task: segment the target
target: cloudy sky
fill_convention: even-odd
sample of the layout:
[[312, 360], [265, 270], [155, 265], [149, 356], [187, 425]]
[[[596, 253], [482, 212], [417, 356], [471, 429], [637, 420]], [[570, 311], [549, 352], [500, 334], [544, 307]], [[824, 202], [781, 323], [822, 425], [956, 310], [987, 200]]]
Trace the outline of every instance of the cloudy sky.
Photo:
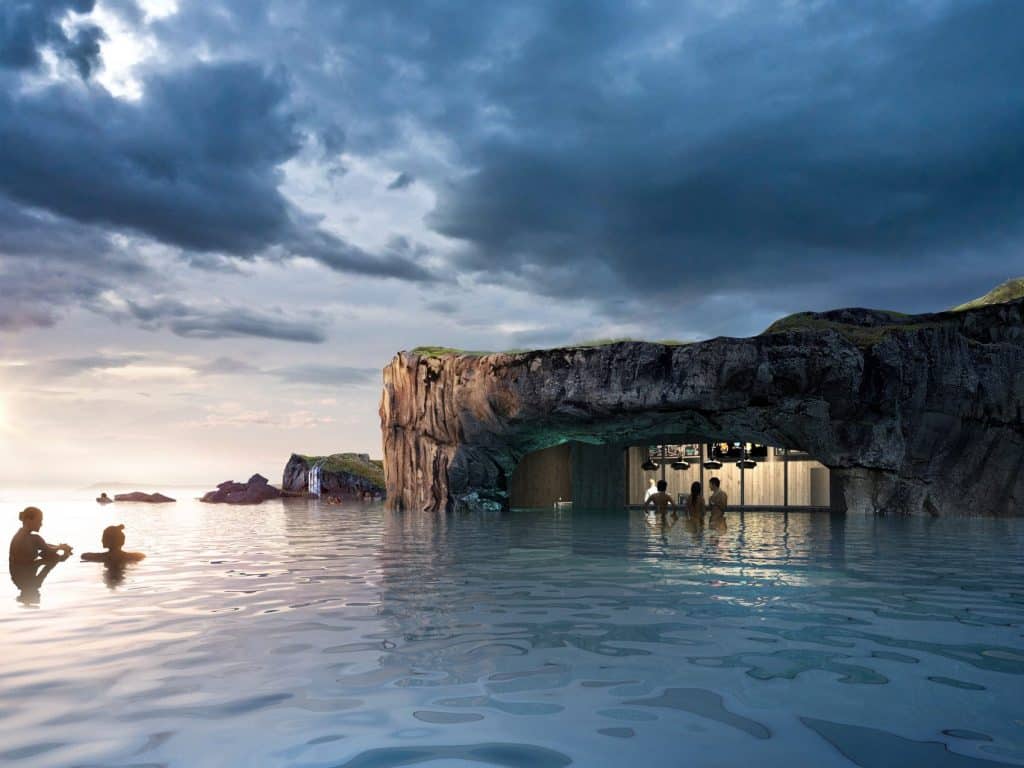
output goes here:
[[783, 313], [854, 305], [921, 311], [945, 309], [1024, 271], [1024, 54], [1020, 0], [694, 0], [462, 2], [415, 0], [4, 0], [0, 10], [0, 483], [213, 483], [259, 470], [277, 479], [289, 452], [381, 451], [377, 409], [381, 368], [396, 350], [432, 343], [478, 349], [544, 346], [600, 337], [697, 338], [755, 334]]

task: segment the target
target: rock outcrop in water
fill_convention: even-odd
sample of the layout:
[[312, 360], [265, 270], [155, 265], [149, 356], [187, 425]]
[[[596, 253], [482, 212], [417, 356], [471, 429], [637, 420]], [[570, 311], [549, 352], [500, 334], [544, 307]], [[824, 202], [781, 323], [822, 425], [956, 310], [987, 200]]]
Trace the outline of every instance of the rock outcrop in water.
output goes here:
[[148, 493], [135, 491], [129, 493], [115, 494], [112, 501], [121, 502], [163, 503], [175, 502], [175, 499], [159, 493]]
[[[308, 456], [292, 454], [284, 470], [282, 488], [285, 492], [301, 494], [312, 492], [316, 495], [355, 499], [362, 498], [364, 494], [383, 495], [385, 491], [384, 472], [381, 463], [370, 459], [369, 454], [349, 453], [340, 453], [327, 456]], [[310, 489], [311, 479], [316, 474], [319, 489]]]
[[381, 412], [389, 504], [396, 508], [436, 510], [458, 506], [507, 506], [507, 481], [521, 456], [569, 440], [616, 445], [734, 439], [805, 450], [832, 469], [833, 482], [840, 483], [849, 512], [948, 515], [1018, 515], [1024, 506], [1024, 300], [962, 311], [912, 316], [858, 309], [796, 315], [777, 322], [762, 335], [746, 339], [722, 338], [682, 346], [628, 341], [592, 347], [495, 354], [399, 353], [385, 369]]
[[245, 483], [227, 481], [218, 485], [216, 489], [207, 493], [200, 500], [209, 503], [222, 503], [242, 505], [258, 504], [264, 501], [281, 497], [281, 491], [276, 487], [269, 485], [268, 479], [259, 474], [255, 474]]

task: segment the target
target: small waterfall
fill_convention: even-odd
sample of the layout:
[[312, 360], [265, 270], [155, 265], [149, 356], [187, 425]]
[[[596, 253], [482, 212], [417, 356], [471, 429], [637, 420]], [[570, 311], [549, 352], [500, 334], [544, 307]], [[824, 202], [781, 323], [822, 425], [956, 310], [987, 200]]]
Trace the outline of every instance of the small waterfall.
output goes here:
[[319, 497], [321, 492], [321, 468], [318, 462], [308, 469], [308, 492], [310, 496], [315, 496]]

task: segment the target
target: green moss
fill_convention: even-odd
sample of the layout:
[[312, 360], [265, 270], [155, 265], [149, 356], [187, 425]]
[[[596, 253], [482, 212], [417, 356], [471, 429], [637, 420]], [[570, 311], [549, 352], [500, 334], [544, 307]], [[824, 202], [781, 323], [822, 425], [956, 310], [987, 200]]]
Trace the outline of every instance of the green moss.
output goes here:
[[[416, 346], [410, 353], [425, 357], [472, 356], [477, 357], [495, 353], [489, 351], [467, 350], [441, 346], [428, 346]], [[627, 337], [617, 338], [597, 339], [569, 343], [546, 349], [585, 349], [601, 347], [619, 343], [645, 341]], [[669, 346], [680, 346], [689, 344], [694, 342], [670, 339], [665, 339], [646, 343], [654, 343]], [[525, 348], [513, 348], [504, 350], [500, 354], [520, 354], [544, 350]]]
[[998, 286], [983, 296], [955, 307], [952, 311], [962, 311], [1015, 300], [1024, 298], [1024, 277], [1009, 280]]
[[472, 356], [482, 356], [490, 353], [486, 351], [476, 351], [440, 346], [425, 345], [412, 348], [411, 353], [424, 357], [440, 357], [465, 355]]
[[883, 315], [893, 323], [883, 323], [876, 326], [862, 326], [842, 323], [824, 318], [814, 313], [806, 312], [797, 313], [781, 318], [770, 325], [763, 333], [767, 334], [795, 330], [836, 330], [857, 328], [863, 331], [870, 331], [876, 328], [889, 328], [907, 324], [907, 320], [914, 316], [889, 310], [872, 310], [878, 315]]
[[639, 340], [629, 337], [621, 337], [617, 338], [607, 338], [588, 340], [568, 343], [555, 348], [593, 348], [626, 342], [634, 342]]
[[368, 480], [381, 488], [385, 488], [385, 481], [382, 461], [376, 460], [364, 460], [361, 455], [353, 453], [340, 453], [327, 456], [319, 456], [299, 455], [310, 466], [319, 463], [323, 471], [330, 472], [345, 472]]
[[[764, 335], [789, 331], [835, 331], [856, 345], [863, 347], [874, 346], [896, 333], [913, 331], [938, 326], [937, 321], [924, 319], [916, 323], [912, 316], [890, 311], [884, 311], [895, 322], [869, 326], [865, 326], [843, 323], [826, 319], [811, 313], [799, 313], [782, 318], [771, 325], [764, 333]], [[906, 322], [899, 322], [905, 318]]]
[[563, 348], [568, 349], [581, 349], [596, 348], [615, 344], [628, 342], [649, 343], [659, 344], [667, 346], [680, 346], [688, 344], [693, 342], [667, 339], [652, 341], [637, 339], [630, 337], [621, 337], [617, 338], [607, 338], [581, 341], [568, 343], [554, 348], [559, 349]]
[[661, 339], [654, 342], [665, 346], [687, 346], [696, 342], [689, 340]]

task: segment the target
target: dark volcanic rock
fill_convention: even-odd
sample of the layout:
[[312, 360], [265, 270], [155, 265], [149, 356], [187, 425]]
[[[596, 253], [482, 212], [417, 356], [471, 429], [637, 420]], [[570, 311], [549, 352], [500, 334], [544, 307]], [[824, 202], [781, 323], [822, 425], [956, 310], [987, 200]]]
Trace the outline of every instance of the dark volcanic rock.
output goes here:
[[383, 468], [379, 462], [371, 460], [367, 454], [349, 453], [341, 453], [328, 456], [307, 456], [292, 454], [283, 472], [282, 490], [288, 493], [305, 494], [309, 488], [309, 474], [312, 467], [319, 467], [322, 496], [358, 499], [366, 493], [376, 496], [384, 496], [385, 488]]
[[275, 487], [270, 485], [268, 479], [256, 473], [245, 483], [227, 481], [218, 485], [216, 490], [211, 491], [202, 496], [201, 501], [209, 503], [248, 504], [258, 504], [264, 501], [281, 497], [281, 491]]
[[130, 493], [115, 494], [113, 501], [121, 502], [167, 503], [176, 501], [174, 499], [159, 493], [130, 492]]
[[1024, 300], [963, 311], [913, 316], [859, 309], [797, 315], [781, 320], [760, 336], [745, 339], [719, 338], [683, 346], [633, 342], [508, 354], [399, 354], [385, 369], [381, 412], [389, 504], [400, 509], [440, 510], [479, 499], [507, 504], [507, 480], [523, 454], [570, 440], [620, 445], [734, 439], [806, 450], [833, 470], [833, 479], [843, 490], [848, 511], [941, 515], [1019, 515], [1024, 508]]

